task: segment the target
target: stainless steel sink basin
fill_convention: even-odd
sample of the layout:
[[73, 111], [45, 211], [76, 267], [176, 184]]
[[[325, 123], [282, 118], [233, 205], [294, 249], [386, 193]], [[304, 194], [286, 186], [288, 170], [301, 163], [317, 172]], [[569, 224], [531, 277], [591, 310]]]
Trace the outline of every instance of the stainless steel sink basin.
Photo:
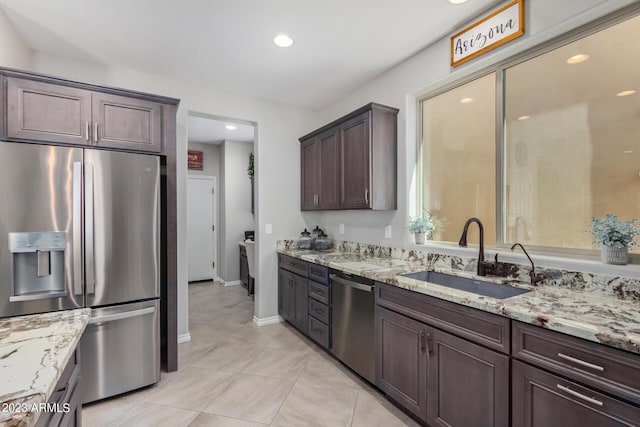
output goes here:
[[402, 276], [411, 278], [416, 280], [428, 282], [451, 288], [494, 298], [499, 299], [505, 299], [525, 293], [530, 292], [530, 290], [524, 289], [468, 278], [441, 273], [433, 271], [423, 271], [414, 273], [404, 274]]

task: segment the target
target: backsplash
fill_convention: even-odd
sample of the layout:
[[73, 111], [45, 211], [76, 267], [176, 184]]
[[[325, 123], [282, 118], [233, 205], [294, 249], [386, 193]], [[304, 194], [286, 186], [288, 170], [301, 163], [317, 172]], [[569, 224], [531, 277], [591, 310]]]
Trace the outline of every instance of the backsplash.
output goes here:
[[[619, 299], [640, 301], [640, 280], [633, 278], [547, 268], [536, 266], [536, 273], [543, 273], [546, 277], [542, 284], [562, 288], [566, 288]], [[368, 257], [399, 259], [416, 262], [423, 261], [425, 265], [425, 269], [462, 271], [472, 273], [476, 272], [477, 259], [473, 257], [466, 257], [456, 256], [434, 252], [430, 250], [395, 248], [355, 242], [334, 240], [332, 252], [348, 253]], [[529, 282], [530, 265], [508, 264], [514, 267], [508, 279]], [[277, 250], [291, 251], [297, 249], [297, 240], [282, 240], [277, 242]]]

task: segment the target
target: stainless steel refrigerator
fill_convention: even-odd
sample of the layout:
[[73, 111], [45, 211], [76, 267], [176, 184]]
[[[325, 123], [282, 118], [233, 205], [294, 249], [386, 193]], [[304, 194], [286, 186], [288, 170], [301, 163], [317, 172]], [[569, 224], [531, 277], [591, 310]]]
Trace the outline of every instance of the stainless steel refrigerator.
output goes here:
[[92, 318], [81, 340], [82, 396], [85, 403], [155, 383], [160, 379], [159, 330], [160, 260], [160, 181], [159, 160], [157, 156], [87, 149], [4, 142], [0, 140], [0, 317], [21, 315], [84, 307], [92, 307]]

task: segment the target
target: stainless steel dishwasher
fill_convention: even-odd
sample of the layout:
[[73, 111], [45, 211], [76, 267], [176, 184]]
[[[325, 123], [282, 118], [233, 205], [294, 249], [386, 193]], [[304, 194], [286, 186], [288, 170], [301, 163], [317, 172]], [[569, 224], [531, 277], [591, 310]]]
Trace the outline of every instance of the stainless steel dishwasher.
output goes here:
[[332, 303], [332, 353], [341, 361], [357, 373], [372, 383], [375, 381], [374, 348], [374, 315], [375, 311], [374, 290], [374, 282], [369, 279], [340, 272], [330, 275], [331, 281]]

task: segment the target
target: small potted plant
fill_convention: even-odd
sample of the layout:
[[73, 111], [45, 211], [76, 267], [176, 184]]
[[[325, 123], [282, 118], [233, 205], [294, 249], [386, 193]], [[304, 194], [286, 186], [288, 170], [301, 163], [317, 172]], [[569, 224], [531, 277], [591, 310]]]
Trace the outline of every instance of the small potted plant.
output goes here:
[[410, 232], [414, 234], [415, 242], [417, 244], [424, 244], [426, 235], [431, 233], [436, 227], [435, 221], [433, 217], [429, 212], [427, 214], [419, 216], [409, 218], [409, 222], [408, 227]]
[[593, 243], [600, 246], [601, 250], [601, 260], [606, 263], [622, 265], [628, 263], [628, 252], [629, 248], [639, 245], [634, 239], [640, 235], [638, 220], [634, 219], [627, 221], [620, 220], [617, 215], [612, 214], [608, 214], [603, 218], [592, 217], [592, 221], [587, 231], [591, 232], [593, 236]]

